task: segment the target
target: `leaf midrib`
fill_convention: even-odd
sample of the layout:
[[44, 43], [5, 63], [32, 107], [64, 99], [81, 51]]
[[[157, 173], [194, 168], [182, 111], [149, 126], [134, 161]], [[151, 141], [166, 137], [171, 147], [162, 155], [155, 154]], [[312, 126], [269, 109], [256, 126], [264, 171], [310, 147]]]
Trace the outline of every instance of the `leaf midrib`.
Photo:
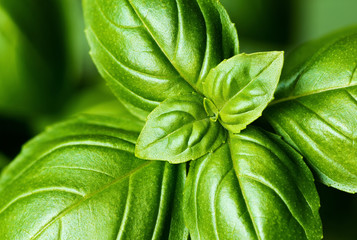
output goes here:
[[62, 211], [53, 218], [44, 226], [33, 236], [32, 235], [31, 240], [35, 239], [41, 235], [44, 231], [56, 221], [61, 218], [87, 200], [88, 200], [105, 190], [119, 182], [129, 177], [136, 172], [154, 163], [155, 162], [146, 162], [140, 166], [130, 171], [124, 175], [119, 177], [113, 181], [105, 185], [101, 188], [85, 196], [81, 199], [64, 210]]
[[132, 0], [126, 0], [133, 10], [143, 25], [150, 35], [157, 45], [161, 51], [165, 56], [169, 62], [177, 72], [181, 78], [193, 88], [197, 93], [202, 95], [202, 94], [198, 89], [198, 88], [191, 83], [191, 82], [184, 78], [182, 73], [181, 72], [173, 62], [173, 61], [169, 56], [168, 54], [158, 41], [155, 36], [147, 25], [146, 23], [132, 2]]
[[169, 138], [174, 134], [189, 126], [194, 124], [194, 123], [206, 121], [208, 120], [209, 122], [209, 117], [205, 117], [200, 119], [196, 119], [193, 121], [191, 121], [182, 125], [178, 128], [166, 135], [148, 144], [145, 148], [146, 149], [150, 148], [151, 146], [163, 141], [164, 140]]
[[[235, 171], [235, 175], [236, 175], [239, 188], [242, 194], [243, 199], [245, 203], [249, 217], [254, 229], [255, 235], [256, 236], [258, 240], [262, 240], [260, 234], [259, 235], [259, 230], [255, 222], [254, 220], [253, 222], [253, 217], [252, 212], [248, 203], [247, 198], [244, 191], [243, 192], [241, 181], [239, 177], [239, 174]], [[232, 139], [230, 135], [229, 138], [229, 150], [230, 156], [233, 166], [234, 171], [236, 169], [235, 165], [235, 161], [233, 161], [232, 142], [231, 143]]]
[[313, 91], [308, 92], [303, 94], [292, 96], [287, 97], [275, 100], [270, 103], [267, 108], [277, 104], [285, 102], [290, 101], [301, 98], [311, 96], [313, 95], [337, 90], [350, 88], [355, 87], [357, 86], [357, 83], [353, 84], [348, 84], [336, 87], [327, 88]]
[[228, 105], [239, 95], [244, 91], [257, 80], [260, 75], [264, 72], [278, 59], [280, 55], [278, 55], [268, 64], [253, 78], [241, 89], [233, 96], [227, 101], [224, 104], [220, 109], [219, 112], [220, 112]]

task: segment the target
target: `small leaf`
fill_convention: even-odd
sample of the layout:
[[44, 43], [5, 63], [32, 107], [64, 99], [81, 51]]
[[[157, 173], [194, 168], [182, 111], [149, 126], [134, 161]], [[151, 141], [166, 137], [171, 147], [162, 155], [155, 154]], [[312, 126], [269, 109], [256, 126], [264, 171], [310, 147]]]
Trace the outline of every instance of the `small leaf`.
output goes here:
[[130, 109], [134, 109], [143, 120], [161, 102], [167, 98], [180, 94], [201, 90], [197, 82], [208, 74], [209, 70], [219, 64], [223, 59], [228, 58], [238, 53], [238, 39], [236, 31], [221, 3], [216, 0], [171, 0], [167, 1], [157, 0], [119, 0], [115, 1], [99, 0], [85, 0], [83, 5], [87, 27], [87, 36], [91, 49], [91, 55], [101, 75], [105, 78], [115, 95]]
[[[90, 114], [86, 114], [51, 127], [25, 145], [21, 153], [3, 172], [0, 179], [0, 225], [1, 239], [162, 239], [165, 233], [170, 232], [171, 214], [170, 215], [175, 186], [184, 184], [176, 183], [176, 179], [183, 181], [182, 177], [185, 173], [185, 166], [174, 166], [164, 162], [153, 162], [140, 160], [134, 156], [135, 141], [139, 133], [134, 130], [137, 124], [126, 121], [124, 115], [112, 117]], [[174, 217], [176, 235], [185, 232], [185, 227], [176, 215], [172, 213]]]
[[353, 193], [357, 192], [357, 70], [357, 28], [353, 28], [304, 45], [293, 52], [286, 60], [281, 79], [276, 92], [276, 100], [271, 103], [264, 115], [279, 134], [283, 135], [284, 139], [301, 152], [320, 180], [325, 184], [341, 190]]
[[241, 54], [219, 64], [216, 68], [212, 69], [203, 83], [204, 94], [213, 102], [206, 101], [205, 107], [209, 114], [216, 111], [215, 116], [218, 116], [220, 123], [228, 130], [237, 134], [248, 125], [259, 117], [264, 109], [273, 98], [274, 91], [278, 83], [283, 63], [283, 52], [265, 52], [267, 53]]
[[206, 155], [192, 163], [185, 186], [184, 199], [185, 221], [193, 240], [200, 239], [250, 239], [273, 240], [279, 239], [318, 240], [322, 238], [322, 228], [318, 210], [320, 205], [318, 195], [313, 180], [313, 176], [300, 155], [285, 143], [278, 136], [249, 127], [239, 134], [231, 134], [229, 144], [224, 144], [214, 152]]
[[162, 103], [150, 114], [144, 127], [139, 137], [136, 147], [136, 154], [139, 158], [151, 160], [165, 160], [171, 163], [179, 163], [194, 160], [219, 147], [226, 140], [226, 133], [223, 127], [217, 122], [213, 122], [204, 110], [202, 97], [196, 94], [188, 94], [169, 98]]

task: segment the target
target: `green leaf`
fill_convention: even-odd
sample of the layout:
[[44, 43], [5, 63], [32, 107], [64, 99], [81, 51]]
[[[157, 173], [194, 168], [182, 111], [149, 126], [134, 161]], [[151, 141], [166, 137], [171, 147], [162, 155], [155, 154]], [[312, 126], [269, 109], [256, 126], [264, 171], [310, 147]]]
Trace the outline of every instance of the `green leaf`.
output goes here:
[[229, 144], [225, 144], [213, 153], [211, 153], [192, 163], [185, 187], [184, 198], [185, 221], [190, 231], [192, 239], [273, 239], [299, 239], [322, 239], [322, 227], [318, 212], [319, 206], [319, 200], [311, 172], [302, 160], [301, 156], [279, 138], [278, 136], [250, 127], [238, 134], [231, 134]]
[[171, 217], [170, 230], [168, 239], [171, 240], [188, 240], [189, 234], [188, 230], [185, 225], [184, 222], [183, 201], [183, 197], [184, 187], [186, 180], [186, 164], [181, 164], [178, 166], [179, 170], [177, 176], [176, 184], [175, 189], [175, 194], [172, 209]]
[[4, 155], [0, 153], [0, 173], [1, 171], [9, 162], [9, 161]]
[[[139, 131], [133, 130], [141, 127], [134, 122], [126, 121], [124, 117], [113, 117], [85, 114], [52, 127], [28, 143], [20, 154], [4, 171], [0, 180], [0, 230], [2, 239], [161, 239], [171, 221], [171, 204], [177, 179], [185, 173], [185, 167], [181, 168], [162, 162], [153, 162], [140, 160], [134, 156], [135, 142]], [[184, 229], [184, 225], [177, 228]]]
[[72, 21], [74, 13], [79, 8], [78, 2], [70, 0], [23, 0], [19, 1], [5, 0], [0, 0], [0, 76], [1, 80], [0, 99], [0, 111], [7, 115], [33, 117], [40, 113], [56, 112], [65, 99], [77, 75], [78, 67], [78, 57], [75, 52], [76, 40], [78, 33], [77, 23]]
[[196, 94], [187, 94], [169, 98], [162, 103], [149, 115], [146, 123], [138, 139], [135, 152], [137, 157], [150, 160], [165, 160], [171, 163], [180, 163], [199, 158], [208, 152], [216, 149], [226, 140], [226, 132], [222, 126], [217, 122], [213, 122], [203, 109], [203, 98]]
[[283, 52], [264, 52], [266, 53], [243, 54], [237, 55], [226, 61], [224, 61], [215, 68], [211, 70], [207, 77], [203, 82], [203, 92], [208, 98], [205, 102], [206, 111], [211, 115], [213, 114], [214, 118], [218, 118], [221, 124], [228, 130], [237, 134], [249, 124], [258, 118], [268, 104], [273, 98], [274, 92], [278, 83], [283, 63]]
[[143, 120], [160, 102], [169, 97], [184, 93], [189, 93], [194, 90], [201, 91], [196, 83], [207, 75], [210, 69], [220, 63], [223, 59], [228, 58], [238, 53], [238, 37], [235, 29], [222, 5], [217, 0], [172, 0], [168, 1], [154, 0], [150, 1], [138, 0], [118, 0], [114, 1], [98, 0], [84, 0], [84, 9], [87, 28], [86, 32], [91, 49], [91, 55], [100, 73], [106, 80], [114, 93], [129, 109], [134, 109]]
[[357, 29], [356, 28], [307, 44], [296, 50], [288, 57], [276, 95], [276, 100], [272, 102], [266, 112], [265, 116], [278, 133], [282, 135], [287, 141], [302, 153], [321, 181], [327, 185], [349, 192], [357, 192], [357, 147], [356, 143], [357, 135], [357, 76], [356, 72], [357, 66]]

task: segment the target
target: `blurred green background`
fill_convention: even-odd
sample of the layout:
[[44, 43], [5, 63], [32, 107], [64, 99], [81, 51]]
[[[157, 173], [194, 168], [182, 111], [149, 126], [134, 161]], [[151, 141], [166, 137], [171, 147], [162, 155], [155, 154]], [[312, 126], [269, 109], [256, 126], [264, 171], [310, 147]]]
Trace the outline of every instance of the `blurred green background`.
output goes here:
[[[0, 168], [16, 156], [24, 143], [50, 124], [97, 104], [115, 99], [100, 78], [88, 54], [89, 49], [85, 39], [80, 0], [0, 0]], [[237, 28], [242, 52], [251, 52], [273, 50], [283, 50], [287, 52], [302, 43], [322, 36], [338, 29], [357, 24], [357, 0], [220, 0], [225, 6]], [[345, 193], [317, 184], [321, 199], [321, 214], [323, 222], [325, 239], [332, 240], [357, 240], [357, 196]]]

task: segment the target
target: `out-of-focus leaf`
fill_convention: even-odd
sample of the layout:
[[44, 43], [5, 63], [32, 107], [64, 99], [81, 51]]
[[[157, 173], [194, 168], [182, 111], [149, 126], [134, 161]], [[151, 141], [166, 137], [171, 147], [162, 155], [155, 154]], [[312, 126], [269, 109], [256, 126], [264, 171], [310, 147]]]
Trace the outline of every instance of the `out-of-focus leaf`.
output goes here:
[[70, 0], [21, 0], [17, 1], [7, 0], [0, 0], [0, 72], [1, 76], [0, 85], [0, 110], [8, 115], [27, 116], [33, 117], [38, 113], [56, 112], [66, 98], [78, 70], [78, 42], [73, 35], [78, 34], [77, 21], [72, 21], [75, 17], [73, 12], [79, 9], [78, 2]]
[[0, 172], [9, 162], [9, 161], [4, 155], [0, 153]]

